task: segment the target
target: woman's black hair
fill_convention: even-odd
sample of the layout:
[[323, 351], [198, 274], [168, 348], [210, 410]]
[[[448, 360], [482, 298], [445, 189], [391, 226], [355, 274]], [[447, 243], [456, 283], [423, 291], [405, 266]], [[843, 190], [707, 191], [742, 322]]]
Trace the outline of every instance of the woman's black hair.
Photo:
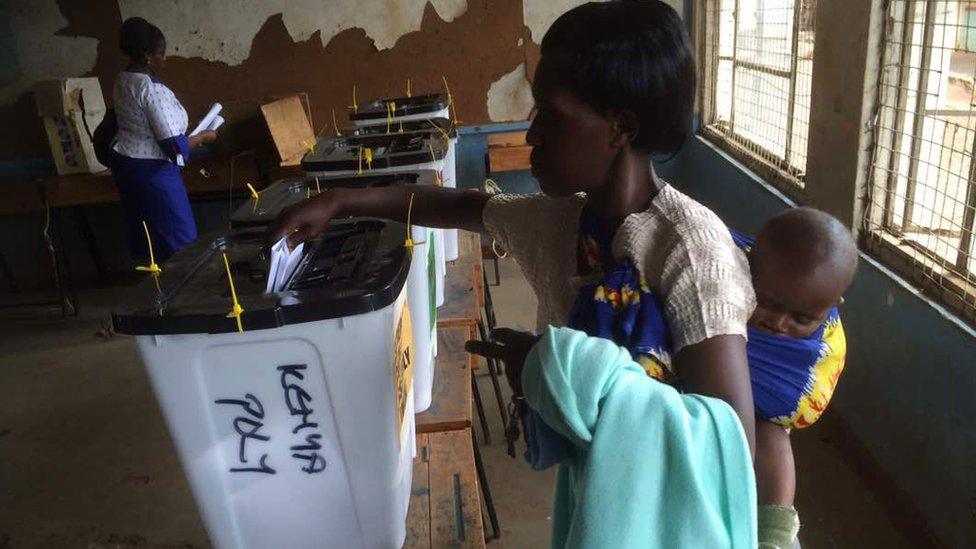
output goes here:
[[120, 34], [120, 49], [129, 58], [135, 60], [142, 60], [146, 53], [152, 54], [165, 39], [161, 30], [141, 17], [131, 17], [122, 23]]
[[654, 154], [678, 152], [691, 130], [696, 83], [696, 71], [694, 58], [684, 24], [675, 10], [660, 0], [618, 0], [604, 3], [591, 2], [573, 9], [560, 16], [552, 25], [541, 42], [542, 57], [563, 58], [556, 63], [562, 73], [559, 79], [574, 94], [598, 112], [631, 111], [636, 117], [640, 127], [631, 145], [638, 150]]

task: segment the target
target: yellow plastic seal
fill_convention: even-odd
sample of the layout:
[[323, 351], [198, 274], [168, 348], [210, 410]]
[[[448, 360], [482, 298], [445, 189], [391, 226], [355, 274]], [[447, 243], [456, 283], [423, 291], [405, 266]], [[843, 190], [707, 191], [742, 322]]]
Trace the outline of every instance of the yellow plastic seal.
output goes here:
[[149, 272], [155, 274], [161, 273], [162, 271], [161, 267], [155, 262], [152, 242], [146, 221], [144, 219], [142, 223], [147, 242], [150, 262], [148, 266], [137, 266], [135, 270]]
[[236, 320], [238, 332], [243, 333], [242, 319], [242, 315], [245, 310], [240, 304], [237, 297], [233, 279], [229, 265], [229, 262], [226, 253], [222, 253], [223, 259], [231, 293], [232, 301], [232, 310], [225, 316], [228, 318], [232, 318]]

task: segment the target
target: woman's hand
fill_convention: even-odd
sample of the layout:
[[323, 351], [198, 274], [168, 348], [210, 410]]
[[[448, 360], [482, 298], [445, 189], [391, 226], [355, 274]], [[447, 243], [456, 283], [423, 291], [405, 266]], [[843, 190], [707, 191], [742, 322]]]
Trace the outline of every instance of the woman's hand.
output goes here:
[[535, 334], [506, 328], [498, 328], [491, 332], [490, 341], [472, 340], [465, 344], [466, 351], [483, 357], [500, 360], [504, 363], [506, 376], [515, 396], [522, 397], [521, 374], [525, 360], [528, 354], [541, 337]]
[[325, 231], [331, 221], [341, 213], [341, 203], [343, 190], [329, 190], [285, 210], [268, 229], [268, 239], [272, 244], [287, 235], [290, 246], [294, 246], [309, 239], [313, 238]]
[[399, 184], [394, 186], [358, 189], [334, 189], [303, 202], [284, 213], [269, 229], [269, 240], [275, 242], [284, 236], [289, 236], [289, 243], [293, 245], [319, 235], [327, 228], [330, 221], [339, 216], [365, 216], [404, 222], [410, 217], [412, 223], [428, 227], [445, 228], [461, 228], [477, 232], [483, 232], [483, 209], [490, 196], [480, 191], [455, 189], [425, 185]]
[[212, 130], [205, 130], [195, 135], [188, 137], [189, 148], [192, 149], [201, 145], [213, 143], [217, 137], [216, 131]]

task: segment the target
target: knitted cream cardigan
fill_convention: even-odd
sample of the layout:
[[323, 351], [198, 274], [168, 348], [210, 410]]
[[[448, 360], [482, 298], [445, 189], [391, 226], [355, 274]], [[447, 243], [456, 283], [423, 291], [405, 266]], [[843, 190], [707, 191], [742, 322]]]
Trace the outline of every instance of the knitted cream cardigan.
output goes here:
[[[746, 257], [733, 243], [727, 227], [713, 212], [667, 184], [656, 196], [647, 210], [629, 215], [613, 237], [613, 254], [619, 258], [629, 258], [638, 268], [653, 293], [660, 298], [673, 340], [673, 352], [715, 336], [731, 334], [746, 336], [746, 324], [756, 304]], [[587, 198], [582, 194], [554, 199], [543, 194], [525, 195], [501, 194], [491, 198], [483, 212], [484, 225], [493, 238], [514, 257], [538, 298], [537, 329], [541, 330], [547, 325], [564, 326], [579, 288], [588, 281], [577, 276], [576, 247], [580, 212]]]

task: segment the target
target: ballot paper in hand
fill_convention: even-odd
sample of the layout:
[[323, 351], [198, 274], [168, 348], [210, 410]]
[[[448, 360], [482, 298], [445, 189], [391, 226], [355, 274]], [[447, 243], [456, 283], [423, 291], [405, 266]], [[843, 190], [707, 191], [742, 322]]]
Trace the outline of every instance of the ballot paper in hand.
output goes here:
[[289, 249], [286, 236], [271, 247], [271, 261], [266, 288], [266, 293], [270, 293], [282, 291], [297, 268], [303, 256], [304, 243], [300, 243], [292, 249]]
[[206, 130], [216, 130], [223, 122], [223, 118], [219, 116], [223, 106], [219, 103], [214, 103], [206, 114], [195, 128], [189, 135], [192, 137]]

